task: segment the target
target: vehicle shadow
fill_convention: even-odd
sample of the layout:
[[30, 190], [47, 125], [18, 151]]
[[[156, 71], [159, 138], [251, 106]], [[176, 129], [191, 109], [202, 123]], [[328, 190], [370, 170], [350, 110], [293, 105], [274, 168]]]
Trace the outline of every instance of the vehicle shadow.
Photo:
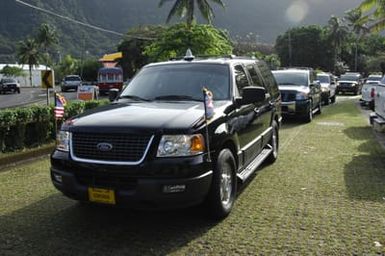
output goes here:
[[1, 255], [167, 255], [205, 233], [217, 223], [208, 220], [200, 207], [180, 210], [166, 211], [136, 211], [127, 209], [97, 206], [95, 205], [81, 204], [66, 198], [60, 194], [56, 194], [7, 215], [0, 216], [0, 247]]
[[385, 192], [385, 166], [384, 151], [375, 139], [371, 130], [372, 128], [368, 126], [362, 127], [353, 127], [345, 129], [344, 132], [350, 139], [363, 141], [359, 146], [358, 149], [361, 154], [353, 155], [352, 159], [344, 168], [344, 179], [348, 194], [352, 198], [360, 200], [379, 202], [384, 202]]

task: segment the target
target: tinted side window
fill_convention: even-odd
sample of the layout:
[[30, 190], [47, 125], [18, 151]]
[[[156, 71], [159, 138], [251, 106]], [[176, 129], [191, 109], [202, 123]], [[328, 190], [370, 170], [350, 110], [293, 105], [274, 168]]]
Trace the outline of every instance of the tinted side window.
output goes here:
[[266, 87], [267, 90], [273, 98], [277, 98], [279, 94], [279, 91], [278, 86], [275, 79], [267, 65], [263, 62], [259, 62], [258, 61], [257, 66], [264, 80]]
[[254, 64], [250, 64], [246, 66], [246, 67], [249, 73], [251, 78], [254, 85], [254, 86], [265, 87], [263, 81], [257, 72]]
[[242, 96], [243, 94], [243, 88], [250, 85], [249, 84], [247, 77], [247, 76], [242, 66], [240, 65], [236, 65], [234, 68], [235, 77], [236, 85], [238, 89], [240, 95]]

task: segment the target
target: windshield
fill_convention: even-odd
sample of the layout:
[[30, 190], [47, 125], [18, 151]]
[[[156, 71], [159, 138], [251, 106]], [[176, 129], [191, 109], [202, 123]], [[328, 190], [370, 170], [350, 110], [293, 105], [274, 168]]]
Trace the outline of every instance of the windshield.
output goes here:
[[81, 80], [80, 77], [65, 77], [65, 81], [80, 81]]
[[380, 76], [369, 76], [367, 80], [376, 81], [381, 81], [382, 77]]
[[122, 93], [120, 98], [130, 98], [130, 96], [134, 96], [138, 98], [149, 100], [202, 100], [203, 96], [202, 89], [204, 87], [208, 88], [213, 94], [213, 100], [227, 100], [230, 98], [229, 73], [229, 69], [227, 65], [211, 64], [179, 64], [155, 66], [146, 67], [138, 73]]
[[330, 83], [330, 77], [327, 75], [317, 75], [317, 80], [321, 81], [319, 82], [322, 83]]
[[298, 86], [309, 86], [307, 76], [305, 72], [284, 72], [286, 71], [280, 72], [274, 71], [273, 74], [278, 84], [278, 85], [285, 86], [293, 86], [291, 85]]
[[340, 80], [345, 81], [358, 81], [359, 79], [359, 77], [358, 76], [350, 75], [341, 75]]
[[17, 82], [13, 79], [1, 79], [1, 82], [4, 83], [14, 83]]

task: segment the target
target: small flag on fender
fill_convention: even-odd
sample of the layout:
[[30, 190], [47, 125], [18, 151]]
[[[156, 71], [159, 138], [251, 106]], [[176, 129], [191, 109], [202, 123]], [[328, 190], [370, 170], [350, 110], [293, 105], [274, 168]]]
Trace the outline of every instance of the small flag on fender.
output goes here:
[[57, 93], [55, 95], [55, 103], [54, 114], [56, 119], [59, 119], [64, 117], [64, 107], [66, 104], [66, 99], [61, 95]]
[[214, 115], [214, 111], [213, 96], [212, 92], [207, 89], [208, 88], [203, 88], [204, 99], [204, 103], [205, 115], [206, 119], [209, 119], [213, 117]]

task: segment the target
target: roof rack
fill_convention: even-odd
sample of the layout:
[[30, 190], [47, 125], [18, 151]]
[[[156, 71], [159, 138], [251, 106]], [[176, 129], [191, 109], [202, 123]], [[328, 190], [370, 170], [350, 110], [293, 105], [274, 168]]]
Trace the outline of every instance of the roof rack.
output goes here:
[[[195, 54], [194, 59], [205, 59], [216, 58], [233, 59], [241, 59], [258, 60], [253, 56], [245, 56], [227, 55], [196, 55]], [[176, 57], [173, 57], [169, 59], [170, 61], [181, 60], [188, 59], [186, 59], [186, 56], [180, 56]]]

